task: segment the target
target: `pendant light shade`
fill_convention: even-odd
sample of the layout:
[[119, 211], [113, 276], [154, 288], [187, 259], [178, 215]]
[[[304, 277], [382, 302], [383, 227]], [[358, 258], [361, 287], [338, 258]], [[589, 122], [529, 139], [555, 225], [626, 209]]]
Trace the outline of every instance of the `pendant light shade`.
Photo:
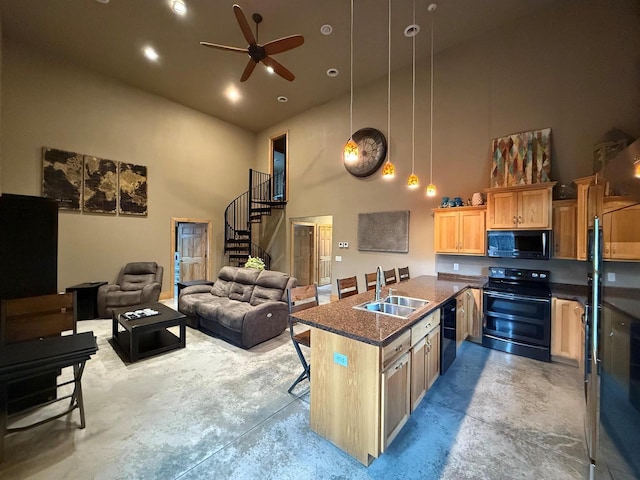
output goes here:
[[413, 173], [409, 176], [409, 177], [407, 181], [407, 187], [411, 189], [415, 189], [419, 187], [419, 180], [417, 176]]
[[390, 118], [391, 96], [391, 0], [388, 0], [388, 25], [389, 23], [388, 32], [388, 75], [387, 120], [387, 135], [388, 139], [387, 144], [388, 145], [387, 152], [387, 160], [383, 168], [382, 173], [383, 178], [389, 180], [395, 178], [395, 167], [391, 160], [391, 138], [390, 129], [391, 125]]
[[436, 194], [436, 188], [433, 182], [433, 96], [434, 84], [433, 80], [434, 76], [433, 72], [434, 68], [434, 13], [437, 7], [437, 6], [434, 2], [428, 6], [428, 10], [431, 14], [431, 44], [430, 67], [430, 182], [426, 189], [426, 195], [433, 198]]
[[351, 163], [356, 162], [358, 158], [358, 146], [352, 138], [352, 134], [353, 130], [352, 126], [353, 112], [353, 30], [354, 8], [354, 0], [351, 0], [350, 5], [351, 5], [350, 42], [350, 124], [349, 128], [350, 136], [348, 141], [345, 145], [343, 150], [344, 162]]

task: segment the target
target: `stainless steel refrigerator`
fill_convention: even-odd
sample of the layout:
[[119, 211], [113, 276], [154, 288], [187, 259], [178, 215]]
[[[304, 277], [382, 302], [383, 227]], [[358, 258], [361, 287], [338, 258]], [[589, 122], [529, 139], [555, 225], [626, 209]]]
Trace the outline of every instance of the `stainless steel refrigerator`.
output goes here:
[[[585, 431], [588, 452], [591, 464], [590, 479], [640, 479], [640, 299], [637, 290], [615, 288], [608, 286], [603, 281], [611, 264], [603, 259], [604, 239], [603, 224], [611, 224], [609, 216], [623, 209], [637, 207], [640, 202], [640, 139], [613, 159], [602, 174], [598, 174], [588, 193], [588, 216], [592, 225], [589, 231], [590, 291], [586, 312], [585, 335], [585, 398], [586, 402]], [[625, 196], [629, 203], [617, 210], [603, 211], [603, 197], [605, 188]]]

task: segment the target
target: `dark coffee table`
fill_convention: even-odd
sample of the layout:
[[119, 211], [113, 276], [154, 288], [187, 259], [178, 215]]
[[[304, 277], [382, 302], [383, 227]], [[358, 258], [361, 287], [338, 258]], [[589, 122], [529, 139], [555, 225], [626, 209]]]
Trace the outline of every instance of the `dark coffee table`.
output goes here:
[[[128, 355], [131, 362], [174, 349], [186, 347], [186, 334], [185, 315], [170, 308], [160, 303], [152, 303], [150, 304], [138, 305], [114, 309], [112, 315], [112, 342], [123, 350]], [[131, 320], [126, 319], [122, 314], [133, 311], [144, 309], [148, 308], [158, 311], [158, 315]], [[179, 326], [179, 336], [175, 335], [166, 328]]]

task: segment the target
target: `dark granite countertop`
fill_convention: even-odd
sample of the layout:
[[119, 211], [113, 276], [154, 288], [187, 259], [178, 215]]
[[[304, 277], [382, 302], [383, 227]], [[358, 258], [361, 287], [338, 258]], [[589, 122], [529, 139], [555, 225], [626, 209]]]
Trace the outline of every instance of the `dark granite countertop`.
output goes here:
[[[298, 312], [293, 315], [299, 322], [314, 327], [354, 339], [362, 342], [379, 346], [384, 346], [391, 342], [419, 320], [439, 307], [446, 301], [468, 287], [482, 287], [484, 279], [466, 278], [462, 280], [441, 280], [434, 276], [421, 276], [390, 286], [394, 294], [429, 300], [430, 303], [414, 312], [407, 319], [403, 319], [368, 311], [357, 310], [351, 307], [374, 299], [374, 291], [365, 292], [334, 302]], [[388, 294], [389, 287], [382, 287], [382, 298]]]
[[[604, 304], [627, 315], [633, 319], [640, 321], [640, 290], [636, 289], [606, 286], [602, 292]], [[556, 284], [552, 284], [551, 289], [554, 297], [577, 301], [585, 305], [590, 294], [589, 287], [584, 285]]]

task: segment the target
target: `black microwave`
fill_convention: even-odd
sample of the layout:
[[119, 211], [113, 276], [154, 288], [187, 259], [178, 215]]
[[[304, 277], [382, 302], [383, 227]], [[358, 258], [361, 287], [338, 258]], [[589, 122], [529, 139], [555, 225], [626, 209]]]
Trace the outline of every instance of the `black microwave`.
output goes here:
[[487, 256], [497, 258], [510, 258], [533, 259], [548, 260], [550, 257], [551, 235], [551, 231], [543, 230], [518, 230], [500, 231], [495, 230], [487, 232]]

